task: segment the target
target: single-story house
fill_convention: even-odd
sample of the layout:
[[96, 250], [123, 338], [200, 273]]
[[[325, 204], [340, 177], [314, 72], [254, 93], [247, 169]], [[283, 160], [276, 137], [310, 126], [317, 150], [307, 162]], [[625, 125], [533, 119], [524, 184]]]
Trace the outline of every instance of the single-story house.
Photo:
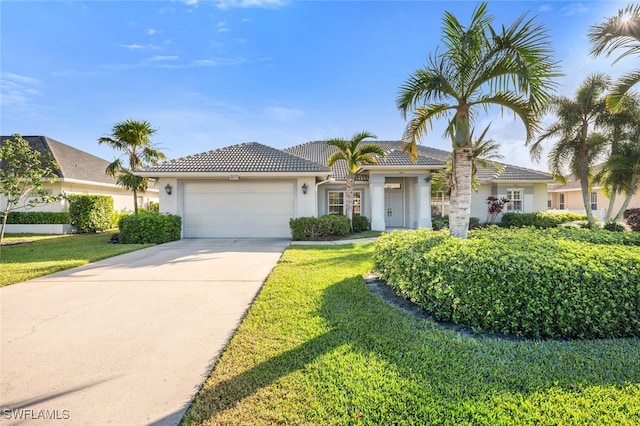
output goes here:
[[[55, 182], [45, 184], [45, 188], [53, 195], [66, 194], [110, 195], [114, 201], [114, 211], [133, 211], [134, 205], [132, 193], [116, 183], [116, 179], [106, 175], [105, 171], [109, 162], [103, 159], [45, 136], [23, 136], [33, 150], [50, 153], [59, 166]], [[159, 201], [156, 182], [150, 182], [148, 191], [138, 195], [138, 203], [140, 207], [148, 208], [150, 203]], [[36, 206], [28, 211], [66, 212], [68, 207], [65, 199], [58, 202]], [[7, 232], [29, 232], [24, 230], [18, 230], [19, 225], [13, 225]], [[0, 136], [0, 146], [8, 139], [12, 139], [12, 136]]]
[[[160, 211], [181, 216], [183, 220], [183, 237], [188, 238], [233, 237], [290, 237], [289, 218], [345, 213], [346, 165], [341, 160], [331, 168], [327, 166], [327, 159], [334, 149], [320, 140], [280, 150], [255, 142], [239, 144], [168, 161], [148, 167], [138, 173], [142, 176], [158, 179], [160, 189]], [[431, 175], [444, 167], [448, 152], [423, 146], [418, 147], [419, 156], [415, 164], [402, 150], [402, 141], [370, 141], [384, 148], [386, 155], [378, 164], [361, 166], [356, 178], [353, 212], [368, 217], [374, 230], [431, 227], [432, 215], [448, 214], [448, 195], [432, 194]], [[552, 181], [550, 174], [509, 165], [500, 173], [494, 169], [480, 169], [481, 188], [473, 194], [471, 214], [484, 221], [487, 216], [486, 198], [490, 195], [505, 196], [515, 201], [508, 208], [513, 211], [532, 212], [547, 209], [547, 184]]]
[[[579, 213], [585, 213], [580, 180], [574, 176], [567, 176], [565, 185], [558, 183], [549, 185], [548, 190], [548, 209], [552, 211], [563, 211]], [[611, 199], [605, 195], [601, 184], [596, 184], [592, 186], [589, 196], [591, 209], [594, 215], [602, 220], [605, 215]], [[614, 204], [614, 214], [617, 213], [622, 206], [626, 195], [622, 194], [617, 194]], [[633, 195], [627, 208], [640, 208], [640, 191]], [[597, 165], [594, 170], [598, 172], [602, 165]]]

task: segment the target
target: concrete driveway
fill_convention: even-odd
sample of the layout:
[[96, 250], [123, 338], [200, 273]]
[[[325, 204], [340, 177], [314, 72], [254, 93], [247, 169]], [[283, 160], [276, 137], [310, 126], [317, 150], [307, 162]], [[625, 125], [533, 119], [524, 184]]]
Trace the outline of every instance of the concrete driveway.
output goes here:
[[57, 424], [176, 425], [270, 272], [288, 245], [288, 240], [260, 239], [227, 239], [195, 240], [185, 239], [122, 255], [81, 267], [0, 289], [1, 324], [0, 351], [0, 424]]

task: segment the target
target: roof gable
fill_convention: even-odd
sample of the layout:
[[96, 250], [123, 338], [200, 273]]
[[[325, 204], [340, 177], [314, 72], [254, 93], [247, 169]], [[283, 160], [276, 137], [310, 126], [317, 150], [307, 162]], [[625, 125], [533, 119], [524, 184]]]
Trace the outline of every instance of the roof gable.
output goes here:
[[167, 161], [143, 169], [144, 173], [155, 172], [216, 173], [284, 173], [307, 172], [329, 173], [330, 169], [323, 165], [305, 158], [255, 142], [248, 142], [176, 159]]
[[[116, 184], [116, 180], [105, 173], [106, 168], [109, 163], [108, 161], [45, 136], [23, 136], [33, 150], [36, 150], [42, 153], [49, 152], [60, 167], [57, 172], [58, 178], [70, 179], [109, 184]], [[0, 145], [7, 139], [12, 139], [14, 136], [0, 136]]]

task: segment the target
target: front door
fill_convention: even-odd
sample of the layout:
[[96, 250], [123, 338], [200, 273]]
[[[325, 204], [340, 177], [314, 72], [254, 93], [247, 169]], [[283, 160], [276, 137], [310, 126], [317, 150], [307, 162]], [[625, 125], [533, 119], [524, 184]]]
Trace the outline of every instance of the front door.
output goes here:
[[385, 188], [385, 227], [404, 227], [403, 191], [402, 189], [395, 189]]

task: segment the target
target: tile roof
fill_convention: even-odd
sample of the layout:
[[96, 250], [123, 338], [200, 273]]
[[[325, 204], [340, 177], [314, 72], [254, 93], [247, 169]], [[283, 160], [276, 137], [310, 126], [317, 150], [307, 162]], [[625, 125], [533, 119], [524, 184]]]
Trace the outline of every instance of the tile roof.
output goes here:
[[[73, 179], [92, 182], [111, 184], [116, 184], [116, 179], [106, 175], [105, 170], [109, 162], [103, 159], [67, 145], [45, 136], [22, 136], [29, 143], [32, 149], [42, 152], [49, 152], [53, 157], [60, 167], [57, 172], [58, 178], [69, 179]], [[0, 136], [0, 146], [7, 139], [11, 139], [13, 136]]]
[[315, 172], [323, 174], [330, 174], [330, 169], [322, 164], [255, 142], [248, 142], [167, 161], [143, 169], [144, 172], [177, 172], [192, 173], [196, 172], [205, 173], [209, 172], [236, 173], [260, 173], [264, 172], [281, 173], [304, 172]]
[[[408, 155], [402, 152], [402, 142], [376, 141], [366, 141], [363, 143], [372, 143], [379, 146], [385, 151], [386, 155], [384, 158], [380, 159], [378, 165], [383, 166], [444, 166], [444, 161], [433, 157], [427, 154], [427, 152], [438, 151], [431, 148], [423, 147], [427, 150], [419, 150], [419, 157], [416, 163], [413, 163]], [[285, 149], [284, 151], [310, 160], [318, 163], [326, 165], [330, 155], [338, 149], [336, 147], [327, 145], [324, 141], [312, 141], [289, 148]], [[348, 171], [345, 161], [339, 161], [332, 166], [333, 176], [336, 180], [345, 180]], [[356, 181], [368, 181], [368, 173], [361, 173], [356, 176]]]
[[[549, 185], [549, 191], [556, 192], [568, 191], [581, 189], [581, 181], [577, 176], [573, 175], [565, 176], [566, 180], [566, 184], [560, 183], [556, 183]], [[598, 164], [592, 167], [591, 173], [594, 174], [599, 173], [602, 169], [604, 165], [602, 162], [602, 164]], [[600, 184], [591, 185], [592, 189], [599, 189], [603, 186]]]

